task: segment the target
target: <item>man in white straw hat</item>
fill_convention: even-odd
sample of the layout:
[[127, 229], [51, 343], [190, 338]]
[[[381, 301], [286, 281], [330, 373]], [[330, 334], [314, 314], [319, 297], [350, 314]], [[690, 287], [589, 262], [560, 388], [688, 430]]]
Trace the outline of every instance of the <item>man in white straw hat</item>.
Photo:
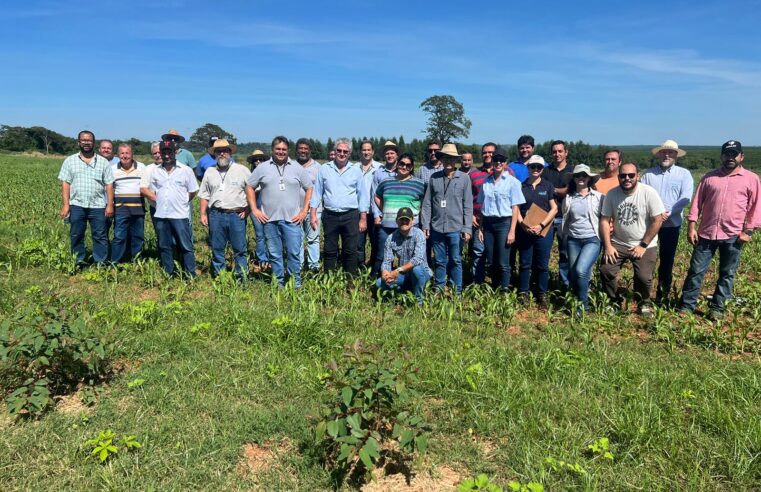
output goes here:
[[662, 145], [652, 149], [652, 154], [656, 156], [658, 164], [645, 171], [642, 176], [641, 182], [651, 186], [657, 191], [664, 205], [666, 210], [663, 214], [663, 223], [658, 233], [659, 245], [659, 256], [658, 283], [656, 297], [657, 302], [667, 302], [672, 284], [672, 272], [683, 218], [682, 213], [684, 208], [688, 206], [692, 197], [694, 182], [691, 173], [686, 169], [677, 165], [677, 159], [685, 155], [686, 151], [680, 148], [675, 140], [666, 140]]

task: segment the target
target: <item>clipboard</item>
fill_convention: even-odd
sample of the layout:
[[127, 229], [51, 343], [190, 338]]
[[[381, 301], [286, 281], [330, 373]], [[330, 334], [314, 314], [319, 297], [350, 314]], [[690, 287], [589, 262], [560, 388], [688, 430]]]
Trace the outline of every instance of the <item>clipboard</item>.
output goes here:
[[[541, 224], [543, 220], [547, 219], [548, 212], [538, 206], [534, 203], [532, 203], [523, 220], [529, 227], [533, 227]], [[550, 221], [541, 231], [540, 236], [545, 237], [549, 231], [552, 226], [554, 221]]]

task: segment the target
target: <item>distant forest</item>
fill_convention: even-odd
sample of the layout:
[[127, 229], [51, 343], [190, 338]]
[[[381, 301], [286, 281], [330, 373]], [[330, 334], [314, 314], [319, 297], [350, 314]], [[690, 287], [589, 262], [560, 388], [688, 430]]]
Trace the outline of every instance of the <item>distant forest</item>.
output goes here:
[[[36, 152], [55, 155], [65, 155], [77, 152], [76, 136], [66, 136], [41, 126], [27, 127], [0, 125], [0, 151], [13, 152]], [[585, 163], [596, 169], [601, 169], [604, 153], [615, 147], [623, 151], [623, 162], [636, 162], [641, 168], [656, 164], [650, 151], [653, 146], [632, 146], [592, 145], [582, 141], [568, 142], [569, 155], [568, 160], [570, 164]], [[382, 161], [381, 150], [385, 141], [391, 140], [397, 143], [402, 150], [413, 155], [417, 166], [425, 160], [426, 141], [415, 138], [407, 142], [404, 137], [364, 137], [352, 137], [352, 160], [360, 160], [360, 143], [366, 139], [373, 143], [376, 160]], [[684, 146], [687, 155], [679, 159], [680, 165], [690, 169], [709, 169], [719, 166], [719, 146]], [[215, 125], [207, 124], [198, 129], [183, 145], [194, 153], [197, 159], [203, 154], [209, 128], [218, 129], [222, 136], [235, 141], [233, 136]], [[324, 142], [311, 138], [312, 157], [320, 161], [327, 161], [329, 149], [334, 146], [331, 138]], [[136, 156], [148, 156], [150, 152], [150, 142], [132, 138], [127, 140], [112, 139], [115, 144], [128, 143], [133, 147]], [[239, 160], [257, 148], [269, 153], [270, 142], [237, 143]], [[756, 169], [761, 159], [761, 147], [745, 147], [746, 165]], [[456, 143], [459, 153], [468, 152], [473, 153], [476, 163], [480, 162], [481, 143]], [[550, 159], [550, 139], [537, 144], [535, 153]], [[516, 144], [497, 141], [498, 145], [504, 145], [513, 161], [518, 158]], [[295, 155], [295, 145], [291, 145], [291, 155]], [[96, 140], [104, 136], [96, 134]]]

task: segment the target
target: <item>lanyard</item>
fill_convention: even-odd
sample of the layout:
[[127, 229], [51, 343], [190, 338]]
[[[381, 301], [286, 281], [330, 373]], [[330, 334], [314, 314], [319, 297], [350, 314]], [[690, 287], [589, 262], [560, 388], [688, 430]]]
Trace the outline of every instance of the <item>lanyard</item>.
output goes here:
[[444, 197], [446, 198], [449, 186], [450, 186], [452, 182], [455, 178], [454, 173], [451, 178], [446, 176], [445, 175], [444, 186]]

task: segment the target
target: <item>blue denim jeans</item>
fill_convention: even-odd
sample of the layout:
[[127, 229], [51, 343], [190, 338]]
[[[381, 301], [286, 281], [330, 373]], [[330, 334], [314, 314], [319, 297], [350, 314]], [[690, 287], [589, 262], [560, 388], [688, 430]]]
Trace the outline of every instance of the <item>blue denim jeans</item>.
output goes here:
[[250, 215], [250, 219], [255, 231], [256, 251], [256, 258], [259, 263], [269, 263], [267, 248], [264, 230], [264, 225], [260, 222], [252, 215]]
[[658, 232], [659, 253], [658, 284], [656, 294], [656, 298], [660, 300], [667, 300], [672, 284], [674, 260], [677, 250], [680, 231], [680, 227], [662, 227]]
[[[306, 256], [307, 262], [306, 267], [311, 271], [318, 271], [320, 268], [320, 228], [322, 212], [317, 213], [318, 224], [317, 229], [312, 229], [310, 221], [310, 216], [308, 213], [307, 217], [301, 225], [303, 231], [306, 244]], [[302, 265], [304, 265], [304, 247], [302, 246], [299, 259]]]
[[447, 233], [442, 233], [432, 230], [430, 233], [430, 239], [434, 253], [435, 269], [435, 287], [442, 289], [445, 287], [447, 275], [457, 294], [462, 292], [462, 281], [461, 233], [457, 232]]
[[569, 276], [570, 286], [574, 294], [581, 302], [586, 310], [588, 306], [588, 295], [592, 269], [598, 259], [601, 249], [601, 242], [598, 237], [594, 237], [579, 239], [568, 236], [564, 242], [567, 247], [567, 255], [569, 263]]
[[485, 245], [478, 237], [479, 229], [474, 227], [470, 245], [470, 253], [472, 262], [471, 271], [473, 279], [473, 283], [478, 284], [483, 284], [485, 280], [486, 266]]
[[373, 275], [379, 278], [381, 271], [381, 266], [384, 258], [385, 247], [387, 238], [392, 235], [396, 228], [390, 227], [384, 227], [379, 224], [376, 228], [377, 234], [378, 253], [373, 268]]
[[[301, 263], [300, 258], [303, 251], [303, 225], [281, 220], [279, 221], [271, 221], [264, 224], [264, 229], [268, 250], [268, 255], [273, 272], [280, 286], [285, 285], [285, 275], [286, 261], [289, 275], [294, 279], [295, 288], [301, 288]], [[284, 247], [286, 258], [284, 259]]]
[[[360, 232], [358, 236], [358, 253], [357, 258], [358, 264], [361, 268], [367, 263], [372, 266], [376, 257], [378, 254], [378, 250], [376, 230], [376, 226], [373, 219], [372, 214], [368, 214], [367, 221], [367, 228], [365, 232]], [[369, 239], [370, 245], [370, 253], [369, 262], [367, 259], [366, 248], [366, 244]]]
[[378, 278], [376, 284], [381, 291], [393, 290], [397, 290], [402, 292], [411, 290], [417, 299], [419, 305], [423, 305], [423, 294], [426, 283], [430, 280], [431, 276], [426, 265], [419, 265], [414, 267], [411, 271], [403, 274], [399, 274], [394, 284], [389, 284]]
[[725, 301], [732, 297], [734, 279], [741, 255], [742, 247], [736, 236], [725, 240], [711, 240], [700, 238], [693, 251], [689, 269], [684, 284], [681, 303], [682, 307], [691, 311], [695, 309], [706, 272], [716, 251], [719, 250], [719, 274], [713, 297], [710, 302], [710, 308], [716, 311], [723, 312]]
[[504, 290], [508, 289], [511, 275], [510, 258], [511, 245], [506, 244], [507, 237], [511, 226], [512, 217], [492, 217], [484, 216], [482, 220], [486, 261], [491, 265], [491, 271], [492, 285], [495, 289], [499, 288]]
[[191, 234], [190, 221], [186, 218], [180, 219], [160, 218], [156, 218], [156, 222], [160, 256], [162, 266], [166, 273], [171, 275], [175, 273], [175, 268], [173, 254], [176, 248], [182, 261], [182, 268], [187, 276], [192, 277], [196, 276], [195, 269], [196, 265]]
[[520, 257], [519, 266], [519, 292], [529, 292], [532, 274], [533, 274], [536, 284], [536, 291], [537, 295], [544, 295], [548, 291], [549, 283], [549, 263], [551, 251], [554, 239], [554, 229], [550, 227], [546, 236], [532, 236], [527, 233], [521, 228], [516, 231], [516, 240]]
[[111, 246], [111, 261], [117, 263], [127, 261], [128, 257], [134, 260], [142, 250], [144, 243], [144, 215], [139, 215], [117, 214], [114, 219], [114, 235]]
[[559, 278], [561, 285], [565, 290], [570, 286], [570, 276], [569, 272], [570, 268], [567, 246], [564, 239], [560, 233], [563, 223], [562, 217], [556, 217], [554, 220], [554, 233], [557, 239], [558, 249]]
[[225, 252], [228, 243], [232, 247], [234, 256], [234, 272], [238, 278], [245, 279], [248, 273], [248, 260], [246, 236], [246, 220], [235, 213], [224, 213], [211, 208], [208, 216], [209, 230], [209, 237], [212, 253], [212, 276], [216, 277], [226, 266]]
[[76, 260], [77, 264], [84, 264], [86, 255], [85, 242], [85, 235], [88, 222], [90, 226], [90, 231], [93, 248], [92, 256], [95, 263], [103, 266], [108, 259], [108, 248], [107, 221], [105, 215], [105, 208], [86, 208], [74, 205], [71, 205], [69, 218], [70, 226], [70, 242], [71, 252], [76, 255]]

